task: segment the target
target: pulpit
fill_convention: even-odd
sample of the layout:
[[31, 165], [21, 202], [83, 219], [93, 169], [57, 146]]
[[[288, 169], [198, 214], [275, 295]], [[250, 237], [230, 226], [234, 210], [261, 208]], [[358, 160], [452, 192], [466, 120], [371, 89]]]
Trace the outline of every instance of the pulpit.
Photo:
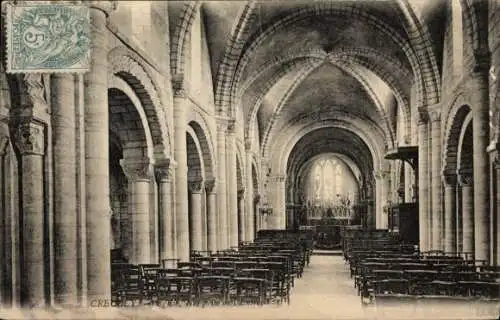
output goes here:
[[419, 220], [418, 203], [414, 202], [410, 203], [404, 203], [394, 204], [389, 207], [388, 214], [388, 225], [389, 231], [393, 233], [398, 235], [400, 239], [407, 243], [413, 243], [418, 244], [419, 240]]

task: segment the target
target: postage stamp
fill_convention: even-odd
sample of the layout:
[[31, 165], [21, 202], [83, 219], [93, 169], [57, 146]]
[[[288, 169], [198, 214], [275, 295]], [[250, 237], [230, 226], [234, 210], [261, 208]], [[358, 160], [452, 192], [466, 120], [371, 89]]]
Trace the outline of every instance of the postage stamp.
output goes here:
[[50, 4], [29, 2], [21, 4], [19, 3], [7, 5], [7, 71], [11, 73], [68, 72], [84, 72], [90, 70], [90, 53], [91, 47], [89, 6], [57, 3]]

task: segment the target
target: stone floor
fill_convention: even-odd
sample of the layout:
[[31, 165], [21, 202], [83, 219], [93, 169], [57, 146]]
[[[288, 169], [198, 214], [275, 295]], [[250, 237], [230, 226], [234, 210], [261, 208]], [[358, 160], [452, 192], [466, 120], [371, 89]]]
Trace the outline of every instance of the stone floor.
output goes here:
[[141, 319], [180, 319], [184, 320], [195, 319], [205, 320], [216, 319], [250, 319], [254, 320], [263, 319], [308, 319], [312, 320], [329, 319], [465, 319], [499, 319], [500, 303], [446, 303], [442, 302], [396, 303], [387, 303], [377, 305], [363, 306], [350, 278], [341, 256], [320, 255], [312, 257], [311, 264], [306, 270], [302, 279], [298, 279], [292, 293], [290, 305], [277, 306], [273, 305], [258, 307], [218, 307], [196, 308], [192, 307], [148, 308], [121, 309], [107, 308], [94, 308], [86, 310], [56, 311], [19, 311], [0, 312], [0, 319]]

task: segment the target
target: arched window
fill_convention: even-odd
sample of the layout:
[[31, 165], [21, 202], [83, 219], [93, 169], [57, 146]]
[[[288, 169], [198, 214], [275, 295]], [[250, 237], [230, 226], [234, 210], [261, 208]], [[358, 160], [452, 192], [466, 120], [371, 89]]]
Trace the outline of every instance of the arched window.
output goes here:
[[456, 75], [461, 75], [463, 70], [463, 26], [461, 0], [451, 0], [452, 18], [452, 31], [453, 65], [453, 73]]

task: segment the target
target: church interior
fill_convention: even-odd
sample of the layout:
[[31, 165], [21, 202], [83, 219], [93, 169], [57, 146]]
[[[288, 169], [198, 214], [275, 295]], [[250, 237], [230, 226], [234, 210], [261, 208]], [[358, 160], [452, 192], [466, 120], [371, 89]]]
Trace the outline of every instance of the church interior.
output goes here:
[[483, 301], [500, 302], [500, 78], [500, 2], [496, 0], [302, 0], [294, 1], [85, 1], [90, 10], [91, 68], [87, 73], [7, 73], [4, 62], [7, 31], [1, 23], [0, 110], [0, 305], [1, 309], [60, 307], [159, 307], [160, 312], [183, 312], [184, 307], [275, 305], [293, 309], [294, 305], [322, 303], [318, 308], [328, 309], [328, 304], [351, 303], [354, 309], [390, 301], [459, 301], [461, 306]]

